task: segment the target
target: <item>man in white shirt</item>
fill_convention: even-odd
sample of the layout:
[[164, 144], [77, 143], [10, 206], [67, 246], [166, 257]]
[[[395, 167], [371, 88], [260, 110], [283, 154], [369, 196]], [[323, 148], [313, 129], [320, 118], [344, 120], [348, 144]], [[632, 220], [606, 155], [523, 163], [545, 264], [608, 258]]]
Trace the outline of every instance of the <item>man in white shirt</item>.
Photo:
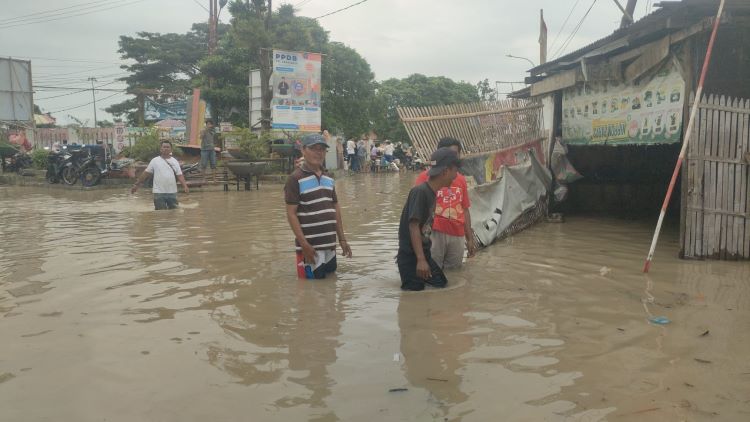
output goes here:
[[395, 148], [389, 139], [385, 141], [385, 146], [383, 150], [385, 164], [389, 164], [393, 162], [394, 158], [393, 156]]
[[177, 187], [175, 178], [179, 180], [185, 193], [190, 193], [178, 161], [171, 156], [172, 150], [172, 144], [168, 141], [162, 141], [160, 145], [160, 155], [152, 159], [145, 170], [138, 178], [131, 189], [131, 193], [135, 193], [139, 187], [139, 185], [149, 177], [153, 175], [153, 186], [152, 191], [154, 195], [154, 205], [156, 210], [169, 209], [177, 208], [178, 203], [177, 198]]
[[355, 171], [358, 171], [358, 168], [356, 160], [356, 145], [353, 139], [349, 139], [347, 142], [347, 159], [349, 163], [349, 168]]

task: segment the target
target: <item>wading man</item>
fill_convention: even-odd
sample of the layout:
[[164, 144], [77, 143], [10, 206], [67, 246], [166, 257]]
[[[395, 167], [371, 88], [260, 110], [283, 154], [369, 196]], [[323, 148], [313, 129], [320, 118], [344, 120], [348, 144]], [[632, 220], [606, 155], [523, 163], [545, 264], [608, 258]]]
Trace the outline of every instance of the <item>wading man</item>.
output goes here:
[[206, 126], [200, 135], [201, 141], [201, 157], [200, 164], [201, 170], [205, 176], [205, 171], [209, 164], [209, 163], [215, 178], [216, 162], [216, 155], [214, 139], [214, 126], [213, 121], [207, 119]]
[[178, 204], [177, 197], [177, 185], [175, 179], [179, 180], [185, 193], [190, 193], [178, 161], [171, 156], [172, 152], [172, 144], [168, 141], [162, 141], [160, 145], [160, 155], [152, 159], [145, 170], [138, 178], [131, 189], [131, 193], [135, 193], [138, 189], [140, 184], [148, 178], [153, 176], [153, 189], [152, 187], [154, 205], [156, 210], [169, 209], [177, 208]]
[[[468, 257], [473, 257], [476, 251], [476, 245], [469, 212], [470, 204], [466, 179], [462, 174], [458, 173], [451, 185], [441, 189], [437, 192], [435, 215], [432, 227], [431, 242], [432, 240], [431, 253], [432, 257], [439, 267], [444, 269], [457, 268], [462, 265], [465, 245], [468, 252]], [[438, 148], [450, 148], [460, 156], [461, 152], [461, 142], [456, 139], [448, 137], [441, 139], [438, 144]], [[427, 169], [416, 178], [415, 186], [426, 182], [429, 178]]]
[[426, 284], [441, 288], [446, 286], [447, 280], [442, 269], [431, 257], [431, 230], [436, 202], [436, 194], [440, 189], [450, 186], [456, 176], [461, 163], [457, 153], [449, 148], [438, 148], [431, 157], [431, 167], [428, 171], [428, 181], [413, 187], [410, 191], [401, 215], [398, 234], [399, 242], [398, 254], [396, 259], [401, 280], [403, 290], [423, 290]]
[[297, 274], [301, 278], [310, 278], [321, 279], [337, 269], [336, 252], [337, 237], [345, 257], [352, 257], [352, 252], [345, 238], [341, 212], [336, 193], [334, 180], [323, 167], [324, 160], [328, 146], [323, 136], [316, 134], [305, 136], [302, 140], [302, 152], [304, 160], [287, 179], [285, 187], [285, 199], [288, 222], [295, 237]]

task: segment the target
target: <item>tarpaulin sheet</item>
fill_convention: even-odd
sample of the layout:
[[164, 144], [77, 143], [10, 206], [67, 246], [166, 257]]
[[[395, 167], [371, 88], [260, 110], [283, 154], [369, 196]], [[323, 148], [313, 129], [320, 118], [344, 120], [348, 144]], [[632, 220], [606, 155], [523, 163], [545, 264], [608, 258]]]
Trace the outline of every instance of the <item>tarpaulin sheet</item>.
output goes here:
[[473, 230], [477, 239], [483, 246], [487, 246], [500, 237], [518, 220], [543, 203], [552, 182], [552, 177], [550, 173], [539, 161], [534, 153], [530, 152], [526, 161], [510, 166], [502, 166], [502, 177], [491, 182], [477, 186], [469, 190], [471, 205], [470, 210]]

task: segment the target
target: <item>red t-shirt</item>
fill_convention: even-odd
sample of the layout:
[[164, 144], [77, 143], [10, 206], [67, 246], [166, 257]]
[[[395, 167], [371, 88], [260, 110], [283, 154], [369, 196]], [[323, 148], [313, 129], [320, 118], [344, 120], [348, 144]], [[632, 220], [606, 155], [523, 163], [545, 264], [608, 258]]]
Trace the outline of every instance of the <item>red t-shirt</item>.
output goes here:
[[[470, 207], [470, 202], [468, 194], [468, 190], [465, 177], [459, 173], [454, 180], [450, 187], [440, 189], [436, 194], [436, 203], [433, 230], [454, 236], [464, 236], [465, 213]], [[428, 181], [429, 177], [426, 170], [419, 174], [415, 182], [415, 186]]]

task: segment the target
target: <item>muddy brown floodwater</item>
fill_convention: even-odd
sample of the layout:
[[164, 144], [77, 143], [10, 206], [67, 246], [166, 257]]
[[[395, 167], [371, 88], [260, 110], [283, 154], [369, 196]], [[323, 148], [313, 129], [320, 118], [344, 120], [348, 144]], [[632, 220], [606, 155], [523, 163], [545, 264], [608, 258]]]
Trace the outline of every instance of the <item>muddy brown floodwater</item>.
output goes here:
[[[324, 281], [298, 281], [294, 275], [292, 237], [284, 216], [281, 186], [265, 184], [259, 192], [196, 192], [184, 198], [181, 210], [153, 212], [148, 192], [134, 196], [118, 191], [79, 191], [0, 187], [0, 421], [459, 421], [750, 421], [750, 263], [677, 261], [677, 232], [664, 233], [650, 277], [640, 272], [653, 227], [650, 223], [570, 216], [564, 224], [542, 224], [482, 251], [460, 271], [449, 273], [449, 289], [401, 293], [394, 260], [398, 217], [414, 173], [341, 177], [337, 185], [354, 259], [341, 259], [338, 276]], [[668, 325], [649, 324], [651, 315], [670, 318]]]

